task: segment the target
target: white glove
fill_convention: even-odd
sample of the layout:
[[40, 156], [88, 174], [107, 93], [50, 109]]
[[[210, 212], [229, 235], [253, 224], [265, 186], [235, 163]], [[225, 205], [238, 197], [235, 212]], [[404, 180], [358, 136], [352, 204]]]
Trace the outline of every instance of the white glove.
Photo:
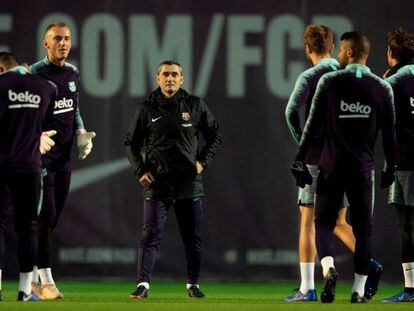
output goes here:
[[92, 139], [96, 136], [96, 132], [87, 132], [85, 131], [83, 132], [77, 136], [77, 143], [79, 154], [79, 160], [83, 160], [88, 156], [91, 151], [93, 146]]
[[57, 132], [54, 130], [49, 130], [51, 131], [42, 132], [42, 134], [40, 138], [40, 141], [39, 150], [42, 155], [47, 153], [47, 152], [51, 150], [52, 146], [56, 145], [55, 144], [55, 143], [50, 137], [54, 136]]

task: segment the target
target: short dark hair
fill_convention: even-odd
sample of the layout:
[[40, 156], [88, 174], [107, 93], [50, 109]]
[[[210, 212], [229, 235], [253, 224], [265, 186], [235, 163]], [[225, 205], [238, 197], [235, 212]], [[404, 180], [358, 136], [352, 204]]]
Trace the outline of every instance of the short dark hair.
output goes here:
[[61, 21], [54, 21], [54, 22], [50, 24], [46, 27], [45, 34], [46, 35], [49, 30], [55, 27], [61, 28], [65, 27], [69, 29], [69, 26], [65, 23]]
[[159, 74], [161, 70], [161, 67], [164, 65], [169, 65], [167, 66], [176, 65], [180, 68], [180, 72], [182, 76], [182, 68], [181, 64], [178, 61], [171, 59], [168, 60], [165, 60], [161, 62], [158, 66], [157, 74]]
[[414, 35], [406, 31], [402, 27], [398, 27], [387, 34], [388, 41], [388, 45], [392, 53], [392, 57], [400, 61], [406, 61], [411, 60], [414, 56]]
[[354, 52], [354, 58], [358, 60], [360, 59], [368, 56], [370, 51], [370, 41], [367, 35], [358, 31], [353, 31], [351, 32], [347, 32], [343, 33], [340, 39], [341, 41], [346, 40], [344, 41], [349, 41]]
[[304, 43], [309, 46], [312, 50], [316, 52], [316, 54], [320, 55], [328, 53], [333, 47], [333, 33], [331, 29], [326, 26], [322, 25], [308, 25], [305, 30], [303, 34]]
[[0, 53], [0, 64], [4, 65], [5, 67], [10, 68], [14, 66], [18, 63], [17, 60], [16, 56], [12, 53], [3, 51], [1, 52]]

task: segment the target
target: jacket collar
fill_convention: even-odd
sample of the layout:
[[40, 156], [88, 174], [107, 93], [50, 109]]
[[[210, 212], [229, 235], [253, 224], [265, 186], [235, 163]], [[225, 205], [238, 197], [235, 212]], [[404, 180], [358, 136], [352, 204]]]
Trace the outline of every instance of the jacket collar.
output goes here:
[[395, 74], [398, 70], [407, 65], [414, 64], [414, 59], [409, 59], [411, 60], [407, 60], [403, 61], [403, 60], [399, 62], [389, 70], [386, 76], [386, 78], [387, 78]]
[[184, 98], [188, 96], [188, 93], [184, 90], [180, 88], [174, 96], [174, 97], [169, 99], [165, 98], [165, 97], [161, 91], [159, 87], [151, 93], [148, 99], [151, 103], [152, 104], [158, 105], [175, 104], [182, 100]]

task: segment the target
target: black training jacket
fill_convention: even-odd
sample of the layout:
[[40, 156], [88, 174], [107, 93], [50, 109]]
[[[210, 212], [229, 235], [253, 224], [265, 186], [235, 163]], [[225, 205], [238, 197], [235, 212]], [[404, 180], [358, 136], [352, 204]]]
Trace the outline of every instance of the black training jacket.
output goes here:
[[[196, 168], [196, 161], [200, 161], [205, 169], [211, 162], [217, 149], [222, 141], [219, 125], [203, 101], [198, 97], [189, 94], [181, 88], [172, 99], [166, 99], [159, 88], [149, 95], [149, 97], [145, 102], [139, 105], [129, 129], [125, 143], [127, 156], [138, 179], [146, 172], [151, 172], [155, 180], [149, 187], [144, 187], [144, 199], [152, 199], [171, 198], [180, 199], [200, 197], [204, 195], [201, 175], [197, 175]], [[199, 133], [201, 133], [205, 142], [204, 146], [200, 149], [199, 142]]]

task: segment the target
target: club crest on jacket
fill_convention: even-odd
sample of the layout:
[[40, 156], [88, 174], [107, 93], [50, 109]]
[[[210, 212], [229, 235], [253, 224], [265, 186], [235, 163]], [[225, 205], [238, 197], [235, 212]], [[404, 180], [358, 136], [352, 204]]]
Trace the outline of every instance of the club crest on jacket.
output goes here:
[[182, 114], [182, 118], [185, 122], [186, 121], [190, 120], [190, 113], [188, 112], [183, 112]]

